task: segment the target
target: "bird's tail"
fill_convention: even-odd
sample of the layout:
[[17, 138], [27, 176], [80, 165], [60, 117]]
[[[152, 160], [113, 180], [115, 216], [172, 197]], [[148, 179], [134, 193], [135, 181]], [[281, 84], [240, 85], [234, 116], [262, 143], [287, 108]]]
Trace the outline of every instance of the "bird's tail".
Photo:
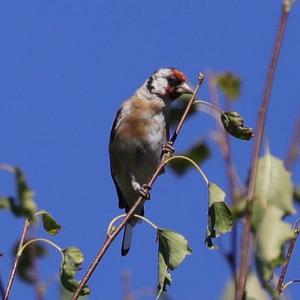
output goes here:
[[[133, 233], [133, 228], [136, 224], [137, 223], [141, 221], [140, 219], [133, 217], [132, 217], [126, 225], [125, 225], [123, 238], [121, 252], [122, 256], [125, 256], [129, 251], [131, 245]], [[144, 214], [144, 207], [141, 207], [136, 214], [143, 216]], [[125, 210], [126, 213], [128, 213], [130, 209], [127, 207]]]
[[125, 225], [123, 238], [121, 252], [122, 256], [125, 256], [128, 252], [130, 248], [132, 240], [133, 230], [133, 225], [129, 223], [128, 223]]

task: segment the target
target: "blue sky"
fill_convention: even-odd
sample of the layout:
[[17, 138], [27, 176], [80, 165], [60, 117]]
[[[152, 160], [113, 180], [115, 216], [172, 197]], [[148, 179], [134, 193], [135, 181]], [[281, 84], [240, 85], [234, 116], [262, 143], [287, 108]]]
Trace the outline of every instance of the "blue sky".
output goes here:
[[[281, 1], [233, 1], [194, 1], [166, 0], [162, 1], [118, 0], [105, 1], [55, 0], [12, 0], [0, 2], [0, 97], [1, 101], [0, 136], [0, 161], [19, 166], [26, 172], [29, 182], [36, 193], [38, 206], [51, 212], [63, 226], [63, 230], [53, 240], [63, 247], [74, 245], [81, 248], [86, 258], [83, 269], [87, 268], [104, 238], [107, 225], [112, 218], [121, 213], [117, 206], [117, 197], [110, 175], [107, 149], [110, 129], [118, 106], [135, 91], [154, 70], [166, 66], [176, 66], [186, 73], [191, 83], [195, 84], [198, 72], [231, 70], [243, 79], [242, 100], [234, 106], [245, 118], [248, 125], [254, 127], [260, 102], [272, 45], [277, 27]], [[189, 239], [193, 253], [173, 275], [173, 284], [169, 290], [172, 299], [219, 299], [230, 271], [219, 252], [207, 250], [203, 242], [206, 228], [207, 192], [204, 184], [193, 171], [180, 180], [169, 171], [159, 179], [153, 190], [151, 201], [146, 204], [146, 216], [159, 225], [179, 231]], [[300, 8], [297, 2], [291, 13], [273, 90], [266, 130], [272, 154], [285, 157], [294, 123], [300, 112], [299, 58], [300, 48]], [[124, 258], [120, 256], [121, 237], [115, 241], [89, 283], [92, 289], [91, 299], [122, 299], [122, 273], [128, 269], [132, 274], [133, 290], [156, 287], [156, 256], [155, 233], [146, 225], [136, 227], [133, 245], [129, 255]], [[6, 254], [0, 261], [1, 276], [5, 282], [10, 268], [9, 251], [21, 232], [23, 221], [12, 217], [8, 212], [2, 212], [0, 231], [2, 237], [1, 250]], [[208, 139], [210, 133], [215, 127], [214, 120], [200, 113], [186, 123], [175, 147], [179, 151], [187, 148], [198, 139]], [[48, 257], [40, 262], [39, 268], [42, 279], [49, 283], [46, 299], [58, 299], [58, 285], [54, 278], [59, 268], [59, 254], [50, 248]], [[226, 189], [227, 181], [220, 152], [213, 142], [209, 141], [212, 151], [212, 158], [202, 166], [210, 179]], [[252, 143], [233, 139], [233, 152], [238, 171], [244, 182], [248, 172]], [[17, 280], [11, 294], [11, 299], [34, 299], [34, 291]], [[0, 172], [1, 194], [11, 194], [14, 190], [11, 175]], [[299, 278], [295, 261], [288, 278]], [[200, 93], [203, 99], [208, 99], [207, 81]], [[294, 181], [300, 183], [300, 174], [295, 167]], [[299, 294], [299, 286], [290, 288], [292, 294]], [[35, 233], [40, 236], [46, 235], [38, 228]]]

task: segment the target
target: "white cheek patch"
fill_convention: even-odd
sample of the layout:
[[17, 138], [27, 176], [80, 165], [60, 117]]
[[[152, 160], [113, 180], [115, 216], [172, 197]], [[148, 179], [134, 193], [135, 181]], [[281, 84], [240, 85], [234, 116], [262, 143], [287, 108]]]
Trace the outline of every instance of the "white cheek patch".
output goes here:
[[158, 94], [161, 95], [165, 95], [166, 93], [166, 89], [168, 85], [167, 79], [159, 77], [161, 78], [158, 78], [154, 79], [152, 84], [153, 88], [153, 92]]

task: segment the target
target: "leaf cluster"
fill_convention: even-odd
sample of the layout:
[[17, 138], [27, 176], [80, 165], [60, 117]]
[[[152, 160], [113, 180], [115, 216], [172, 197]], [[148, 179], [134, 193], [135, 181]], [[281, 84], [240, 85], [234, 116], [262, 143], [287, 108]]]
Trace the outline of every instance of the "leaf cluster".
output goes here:
[[[84, 257], [82, 253], [79, 248], [74, 247], [70, 247], [62, 250], [64, 259], [63, 260], [61, 270], [61, 277], [60, 275], [62, 286], [68, 290], [68, 291], [75, 292], [79, 286], [80, 282], [75, 279], [76, 272], [81, 269], [81, 266], [84, 260]], [[90, 294], [90, 290], [88, 286], [85, 286], [81, 291], [80, 295], [84, 296]]]
[[[46, 248], [40, 242], [45, 242], [53, 246], [62, 253], [63, 259], [61, 266], [60, 278], [62, 286], [73, 293], [80, 283], [75, 278], [76, 273], [80, 268], [83, 262], [84, 257], [79, 248], [73, 247], [62, 249], [51, 241], [43, 238], [34, 238], [30, 239], [26, 238], [23, 243], [17, 242], [13, 250], [13, 255], [16, 255], [20, 257], [19, 263], [17, 267], [17, 273], [21, 279], [28, 283], [35, 284], [37, 283], [36, 272], [35, 274], [36, 259], [45, 256], [46, 252]], [[16, 201], [14, 197], [9, 196], [1, 197], [0, 200], [0, 209], [9, 209], [15, 217], [23, 217], [27, 219], [29, 223], [36, 222], [38, 216], [41, 216], [43, 227], [46, 232], [54, 237], [61, 229], [61, 226], [50, 213], [45, 210], [38, 211], [34, 198], [34, 193], [30, 188], [23, 171], [19, 168], [15, 166], [14, 170], [17, 194]], [[81, 295], [86, 295], [91, 292], [87, 285], [81, 292]]]
[[9, 209], [17, 217], [24, 217], [29, 219], [33, 218], [37, 210], [37, 206], [34, 199], [34, 193], [27, 183], [25, 175], [23, 171], [20, 168], [16, 167], [14, 169], [15, 180], [17, 193], [16, 194], [16, 198], [11, 196], [1, 197], [0, 200], [0, 209]]

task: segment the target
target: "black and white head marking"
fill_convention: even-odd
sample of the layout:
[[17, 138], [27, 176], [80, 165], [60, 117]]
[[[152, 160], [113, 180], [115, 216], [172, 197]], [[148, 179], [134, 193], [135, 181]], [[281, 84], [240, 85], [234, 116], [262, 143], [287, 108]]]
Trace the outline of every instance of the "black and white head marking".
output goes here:
[[168, 79], [172, 74], [172, 69], [170, 68], [162, 68], [152, 74], [152, 75], [147, 81], [146, 86], [150, 93], [163, 97], [166, 96], [166, 92], [168, 85], [169, 84]]
[[192, 94], [192, 90], [186, 82], [186, 76], [179, 70], [175, 68], [162, 68], [157, 71], [153, 73], [150, 77], [144, 84], [136, 93], [146, 99], [152, 100], [155, 95], [156, 98], [164, 101], [169, 100], [173, 100], [177, 98], [184, 93]]

